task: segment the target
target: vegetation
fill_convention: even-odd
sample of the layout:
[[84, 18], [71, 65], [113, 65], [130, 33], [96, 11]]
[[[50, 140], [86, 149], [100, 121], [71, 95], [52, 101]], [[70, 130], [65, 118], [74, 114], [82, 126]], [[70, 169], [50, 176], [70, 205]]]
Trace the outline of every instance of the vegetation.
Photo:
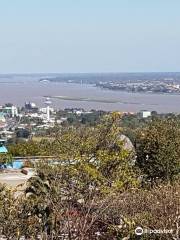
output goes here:
[[169, 119], [163, 120], [158, 119], [151, 123], [145, 128], [138, 133], [136, 144], [137, 160], [137, 164], [142, 171], [145, 177], [153, 183], [157, 181], [164, 181], [171, 182], [179, 175], [180, 171], [180, 134], [179, 123], [173, 119]]
[[[57, 130], [54, 138], [35, 142], [31, 141], [9, 146], [9, 151], [13, 156], [49, 155], [54, 156], [55, 160], [46, 162], [42, 160], [36, 166], [36, 175], [28, 180], [21, 195], [18, 189], [10, 190], [2, 185], [0, 189], [0, 232], [8, 239], [19, 239], [23, 236], [27, 239], [40, 239], [97, 240], [122, 239], [126, 240], [147, 239], [151, 240], [162, 239], [179, 239], [180, 223], [179, 199], [180, 193], [179, 165], [180, 159], [180, 153], [179, 149], [180, 143], [179, 124], [178, 119], [171, 118], [161, 119], [156, 117], [152, 120], [145, 121], [132, 131], [134, 142], [134, 148], [127, 146], [126, 139], [122, 138], [122, 134], [129, 129], [129, 123], [123, 128], [124, 121], [119, 113], [112, 113], [104, 116], [97, 125], [75, 126], [66, 126]], [[136, 226], [149, 230], [170, 230], [165, 234], [143, 234], [140, 239], [135, 233]]]
[[42, 156], [50, 153], [50, 149], [51, 143], [47, 140], [43, 140], [39, 142], [29, 140], [31, 141], [25, 142], [14, 144], [9, 145], [8, 148], [9, 153], [16, 157], [19, 156], [23, 157], [26, 156]]
[[0, 153], [0, 168], [2, 164], [11, 163], [12, 159], [12, 155], [8, 153], [9, 154], [5, 153]]
[[63, 112], [62, 110], [56, 113], [56, 118], [57, 120], [62, 118], [66, 118], [67, 120], [61, 124], [64, 126], [65, 125], [71, 126], [69, 125], [78, 126], [83, 125], [90, 126], [94, 126], [100, 121], [101, 117], [105, 115], [107, 113], [104, 111], [100, 111], [92, 110], [88, 113], [84, 112], [81, 113], [83, 114], [78, 114], [75, 112], [73, 112], [73, 109], [65, 109]]

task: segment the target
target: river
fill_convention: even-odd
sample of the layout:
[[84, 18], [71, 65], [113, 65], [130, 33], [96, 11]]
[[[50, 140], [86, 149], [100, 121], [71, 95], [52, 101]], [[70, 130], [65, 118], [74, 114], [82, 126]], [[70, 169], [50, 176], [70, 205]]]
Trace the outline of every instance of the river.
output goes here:
[[44, 106], [44, 96], [63, 96], [75, 98], [92, 98], [101, 100], [105, 99], [107, 100], [109, 99], [115, 101], [114, 103], [90, 102], [54, 99], [52, 101], [52, 107], [59, 109], [80, 107], [88, 110], [92, 109], [112, 111], [116, 110], [126, 112], [136, 112], [142, 110], [148, 110], [162, 112], [175, 112], [180, 113], [180, 95], [161, 94], [139, 93], [132, 93], [100, 89], [92, 85], [81, 84], [65, 83], [49, 82], [43, 83], [38, 81], [38, 78], [28, 77], [30, 78], [26, 79], [22, 78], [15, 79], [17, 78], [10, 79], [6, 79], [0, 80], [0, 105], [10, 102], [18, 106], [23, 106], [26, 101], [34, 102], [39, 106]]

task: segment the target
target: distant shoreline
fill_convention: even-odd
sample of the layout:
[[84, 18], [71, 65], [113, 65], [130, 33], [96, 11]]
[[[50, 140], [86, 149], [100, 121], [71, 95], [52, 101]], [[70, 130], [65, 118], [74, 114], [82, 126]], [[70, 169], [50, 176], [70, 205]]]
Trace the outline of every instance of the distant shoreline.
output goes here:
[[96, 86], [95, 84], [91, 83], [85, 83], [73, 82], [69, 82], [63, 81], [65, 82], [59, 81], [52, 81], [46, 82], [46, 83], [42, 81], [41, 83], [45, 83], [46, 84], [51, 83], [49, 84], [53, 83], [64, 84], [74, 85], [72, 84], [83, 85], [88, 85], [86, 86], [90, 85], [92, 87], [103, 90], [104, 91], [120, 92], [122, 93], [139, 94], [146, 94], [150, 95], [148, 94], [159, 95], [159, 94], [162, 95], [170, 96], [173, 95], [171, 96], [178, 95], [179, 97], [180, 93], [180, 92], [178, 93], [159, 92], [144, 91], [143, 93], [143, 91], [139, 91], [138, 93], [138, 91], [134, 92], [135, 91], [129, 91], [118, 89], [104, 88], [100, 86]]

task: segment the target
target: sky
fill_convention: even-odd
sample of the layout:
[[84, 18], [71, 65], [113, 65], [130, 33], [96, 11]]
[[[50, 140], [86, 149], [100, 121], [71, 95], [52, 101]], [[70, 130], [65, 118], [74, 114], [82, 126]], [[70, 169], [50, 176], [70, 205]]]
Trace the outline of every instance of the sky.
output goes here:
[[145, 72], [180, 71], [180, 0], [71, 0], [0, 0], [0, 73], [46, 73], [55, 72], [69, 73], [82, 72]]

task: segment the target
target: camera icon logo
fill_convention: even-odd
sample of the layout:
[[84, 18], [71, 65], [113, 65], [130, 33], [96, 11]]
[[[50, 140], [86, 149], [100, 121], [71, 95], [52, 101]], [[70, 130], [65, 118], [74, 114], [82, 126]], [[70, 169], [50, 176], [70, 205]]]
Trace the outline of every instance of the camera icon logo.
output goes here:
[[137, 227], [135, 230], [135, 234], [139, 236], [143, 234], [144, 231], [143, 230], [141, 227]]

